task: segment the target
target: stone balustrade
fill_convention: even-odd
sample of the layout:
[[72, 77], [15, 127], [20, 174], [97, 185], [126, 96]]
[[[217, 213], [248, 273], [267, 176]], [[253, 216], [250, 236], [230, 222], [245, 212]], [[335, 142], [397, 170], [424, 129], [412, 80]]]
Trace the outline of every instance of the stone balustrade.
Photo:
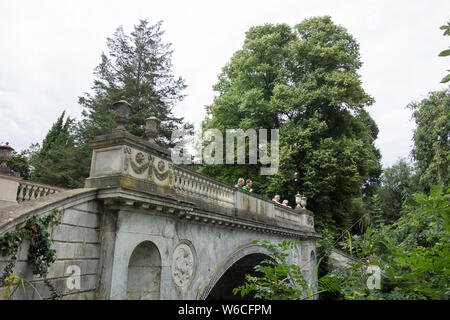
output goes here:
[[208, 177], [174, 165], [172, 185], [176, 192], [188, 196], [201, 199], [205, 201], [216, 202], [222, 205], [231, 207], [234, 206], [235, 198], [234, 194], [235, 190], [230, 186]]
[[17, 202], [20, 203], [25, 201], [29, 201], [52, 194], [53, 194], [67, 190], [65, 189], [38, 183], [27, 181], [20, 181], [17, 192]]

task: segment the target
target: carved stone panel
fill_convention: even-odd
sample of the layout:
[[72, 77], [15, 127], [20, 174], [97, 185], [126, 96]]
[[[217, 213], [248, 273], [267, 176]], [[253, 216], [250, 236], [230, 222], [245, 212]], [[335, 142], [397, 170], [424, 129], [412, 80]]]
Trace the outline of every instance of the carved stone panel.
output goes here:
[[172, 278], [176, 285], [180, 287], [184, 287], [190, 283], [193, 277], [195, 268], [195, 256], [193, 251], [191, 247], [186, 243], [182, 241], [175, 249], [173, 253], [172, 260]]
[[162, 186], [172, 186], [173, 169], [173, 165], [170, 161], [162, 159], [156, 156], [125, 146], [124, 151], [125, 156], [124, 157], [123, 172], [140, 179], [144, 179], [155, 183]]
[[161, 159], [155, 156], [154, 155], [152, 164], [149, 170], [149, 179], [157, 184], [167, 186], [171, 186], [172, 182], [173, 168], [172, 163], [166, 160]]

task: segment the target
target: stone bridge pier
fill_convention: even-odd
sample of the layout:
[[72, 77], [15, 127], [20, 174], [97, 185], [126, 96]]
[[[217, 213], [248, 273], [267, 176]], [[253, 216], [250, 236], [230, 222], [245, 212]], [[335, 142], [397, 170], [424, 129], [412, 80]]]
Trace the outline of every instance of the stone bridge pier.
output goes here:
[[[305, 208], [290, 209], [258, 195], [235, 188], [172, 163], [169, 151], [158, 146], [151, 137], [148, 141], [119, 129], [110, 134], [96, 137], [91, 144], [93, 151], [90, 175], [85, 184], [85, 188], [65, 191], [28, 202], [0, 208], [0, 236], [17, 229], [31, 216], [44, 216], [56, 208], [62, 212], [61, 224], [51, 230], [51, 235], [58, 260], [51, 266], [47, 277], [64, 295], [65, 299], [236, 299], [231, 290], [243, 283], [245, 274], [252, 273], [254, 266], [264, 259], [270, 258], [270, 254], [264, 247], [253, 244], [253, 240], [266, 240], [275, 243], [285, 240], [302, 241], [297, 250], [292, 250], [288, 260], [300, 266], [306, 280], [315, 285], [316, 241], [320, 236], [315, 232], [313, 214]], [[31, 280], [41, 297], [49, 294], [42, 280], [32, 275], [27, 260], [27, 243], [21, 246], [14, 273]], [[74, 275], [68, 271], [74, 264], [80, 269], [80, 288], [66, 285]], [[30, 288], [28, 297], [18, 289], [12, 299], [37, 299], [38, 295]], [[0, 271], [7, 262], [9, 257], [0, 257]]]

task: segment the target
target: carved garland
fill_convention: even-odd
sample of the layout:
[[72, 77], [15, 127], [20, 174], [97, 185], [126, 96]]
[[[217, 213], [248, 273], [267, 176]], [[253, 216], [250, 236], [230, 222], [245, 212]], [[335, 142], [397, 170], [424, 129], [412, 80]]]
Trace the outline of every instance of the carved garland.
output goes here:
[[144, 153], [138, 152], [135, 156], [133, 161], [131, 147], [126, 146], [124, 149], [125, 156], [123, 169], [127, 172], [129, 165], [136, 174], [143, 174], [149, 168], [147, 176], [148, 180], [153, 180], [153, 172], [157, 181], [165, 181], [168, 177], [169, 181], [169, 184], [172, 184], [173, 172], [173, 164], [169, 162], [167, 165], [168, 169], [164, 172], [166, 168], [166, 161], [160, 160], [155, 164], [155, 158], [150, 154], [147, 155], [148, 159], [148, 162], [144, 163], [146, 158]]
[[[154, 173], [156, 177], [159, 181], [163, 181], [166, 180], [170, 172], [170, 170], [168, 170], [165, 172], [159, 172], [165, 169], [165, 164], [161, 159], [158, 163], [158, 167], [157, 168], [159, 170], [154, 170]], [[154, 165], [155, 169], [157, 169], [156, 168]]]

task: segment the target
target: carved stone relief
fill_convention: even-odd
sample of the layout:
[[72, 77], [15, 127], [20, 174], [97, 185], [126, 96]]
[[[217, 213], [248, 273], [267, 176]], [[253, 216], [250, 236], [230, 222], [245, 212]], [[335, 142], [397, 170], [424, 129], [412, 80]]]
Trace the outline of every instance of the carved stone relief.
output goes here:
[[194, 254], [191, 248], [188, 244], [184, 243], [180, 243], [176, 248], [173, 253], [172, 260], [172, 276], [173, 280], [177, 286], [182, 287], [186, 286], [192, 279], [193, 277], [195, 265], [195, 259]]
[[166, 160], [157, 157], [150, 154], [135, 150], [125, 145], [124, 152], [125, 155], [124, 160], [123, 169], [125, 173], [133, 174], [141, 176], [141, 175], [146, 174], [143, 178], [160, 185], [168, 186], [172, 186], [173, 168], [173, 164]]

